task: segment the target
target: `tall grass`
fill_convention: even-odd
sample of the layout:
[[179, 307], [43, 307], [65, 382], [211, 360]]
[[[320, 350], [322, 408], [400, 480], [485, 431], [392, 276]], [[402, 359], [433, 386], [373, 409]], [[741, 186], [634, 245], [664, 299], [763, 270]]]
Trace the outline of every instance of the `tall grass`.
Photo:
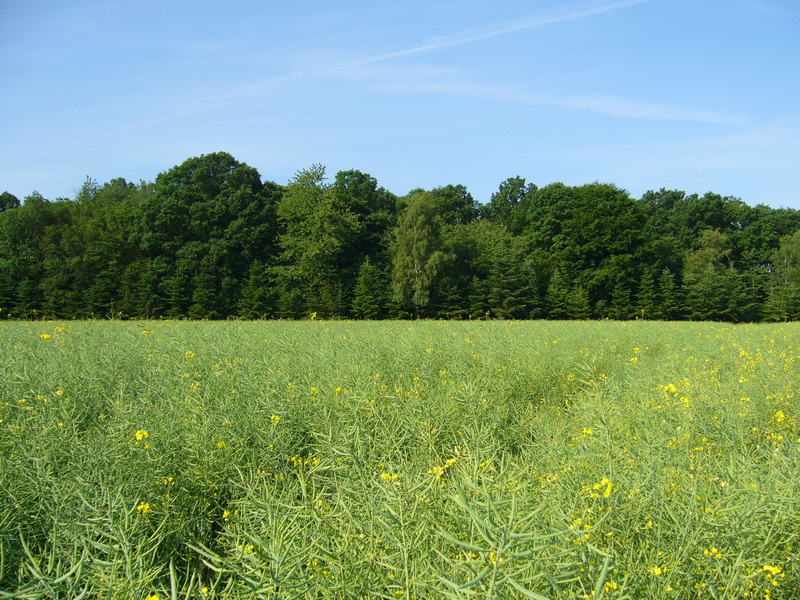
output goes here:
[[795, 325], [724, 326], [719, 324], [579, 322], [121, 322], [1, 323], [0, 334], [0, 598], [489, 598], [800, 598], [800, 431], [798, 427], [800, 328]]

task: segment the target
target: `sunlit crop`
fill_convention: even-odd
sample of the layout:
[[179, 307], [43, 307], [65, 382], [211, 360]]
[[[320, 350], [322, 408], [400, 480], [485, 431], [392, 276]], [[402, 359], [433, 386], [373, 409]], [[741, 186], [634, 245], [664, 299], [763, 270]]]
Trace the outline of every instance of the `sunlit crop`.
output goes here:
[[0, 322], [0, 598], [335, 598], [712, 598], [795, 599], [800, 593], [800, 326], [637, 322], [330, 322], [313, 319], [303, 322]]

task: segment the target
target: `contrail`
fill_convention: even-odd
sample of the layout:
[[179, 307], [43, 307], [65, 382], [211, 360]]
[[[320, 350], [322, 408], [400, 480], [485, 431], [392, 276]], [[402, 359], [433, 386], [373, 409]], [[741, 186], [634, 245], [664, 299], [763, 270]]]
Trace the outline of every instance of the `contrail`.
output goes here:
[[85, 143], [94, 141], [182, 117], [202, 112], [225, 105], [248, 96], [254, 96], [262, 94], [271, 89], [277, 89], [284, 86], [290, 82], [304, 79], [303, 75], [298, 73], [287, 75], [279, 76], [240, 88], [220, 96], [206, 98], [199, 104], [178, 110], [142, 121], [103, 132], [76, 140], [54, 147], [33, 155], [35, 157], [44, 156]]
[[536, 13], [500, 22], [481, 28], [475, 28], [435, 37], [426, 42], [414, 47], [343, 62], [339, 64], [316, 70], [300, 71], [278, 78], [266, 79], [233, 91], [220, 98], [210, 99], [209, 109], [220, 103], [261, 94], [266, 89], [274, 89], [277, 84], [329, 75], [356, 67], [383, 62], [473, 43], [487, 39], [567, 21], [579, 19], [610, 11], [652, 1], [650, 0], [622, 0], [613, 3], [584, 2], [572, 3]]
[[352, 65], [368, 64], [472, 43], [512, 33], [538, 28], [544, 26], [588, 17], [613, 10], [647, 2], [652, 0], [627, 0], [624, 1], [601, 5], [580, 3], [555, 8], [523, 17], [497, 23], [485, 28], [467, 30], [433, 38], [427, 43], [408, 49], [382, 54], [356, 61]]
[[465, 45], [491, 38], [562, 22], [584, 18], [617, 9], [644, 3], [652, 0], [623, 0], [618, 2], [608, 3], [587, 2], [573, 3], [537, 13], [500, 22], [481, 28], [475, 28], [435, 37], [420, 45], [407, 49], [385, 53], [344, 62], [326, 68], [296, 72], [282, 77], [266, 79], [232, 91], [224, 96], [210, 100], [209, 108], [217, 106], [221, 102], [229, 101], [244, 97], [259, 95], [265, 89], [274, 89], [276, 84], [328, 75], [356, 67], [403, 58], [409, 56]]
[[76, 140], [47, 150], [35, 156], [41, 156], [89, 142], [222, 106], [243, 98], [259, 96], [268, 91], [278, 89], [297, 82], [333, 74], [360, 66], [383, 62], [473, 43], [492, 38], [554, 24], [588, 17], [610, 11], [648, 2], [652, 0], [623, 0], [615, 2], [577, 2], [509, 20], [495, 23], [486, 27], [469, 29], [432, 38], [426, 42], [408, 49], [385, 53], [344, 62], [337, 65], [321, 69], [298, 70], [292, 73], [258, 81], [218, 96], [208, 97], [198, 104], [143, 121]]

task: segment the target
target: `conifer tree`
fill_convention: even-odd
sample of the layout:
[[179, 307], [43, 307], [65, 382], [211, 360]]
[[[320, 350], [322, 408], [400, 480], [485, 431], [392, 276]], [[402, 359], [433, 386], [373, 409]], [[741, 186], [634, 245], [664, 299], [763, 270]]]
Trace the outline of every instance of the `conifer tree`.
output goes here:
[[636, 301], [637, 317], [642, 319], [651, 320], [658, 320], [663, 318], [657, 302], [656, 284], [652, 268], [644, 268], [639, 286], [638, 292], [636, 296]]
[[377, 319], [386, 315], [388, 298], [386, 291], [388, 287], [388, 282], [381, 269], [371, 263], [368, 256], [360, 268], [354, 291], [352, 310], [354, 316], [365, 319]]
[[588, 292], [582, 285], [575, 285], [570, 292], [569, 297], [569, 302], [568, 315], [570, 319], [579, 320], [587, 320], [591, 315], [591, 309]]
[[661, 319], [670, 320], [678, 319], [681, 315], [681, 307], [680, 292], [673, 273], [668, 268], [664, 268], [660, 274], [657, 287], [659, 294], [659, 302], [656, 309], [657, 313]]
[[546, 293], [546, 308], [549, 319], [565, 319], [570, 318], [570, 300], [571, 290], [563, 274], [561, 267], [557, 267], [551, 276]]
[[247, 277], [242, 287], [241, 294], [237, 307], [237, 314], [244, 319], [257, 319], [275, 316], [277, 296], [273, 282], [270, 277], [268, 268], [262, 261], [253, 261], [249, 268]]

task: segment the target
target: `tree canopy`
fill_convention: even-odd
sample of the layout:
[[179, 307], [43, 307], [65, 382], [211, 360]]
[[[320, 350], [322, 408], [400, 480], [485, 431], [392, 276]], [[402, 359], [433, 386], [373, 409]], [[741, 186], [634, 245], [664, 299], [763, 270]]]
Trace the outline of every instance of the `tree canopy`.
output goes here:
[[357, 170], [340, 171], [329, 181], [324, 165], [313, 165], [298, 172], [286, 186], [263, 180], [257, 170], [222, 152], [194, 157], [158, 175], [154, 182], [131, 183], [119, 178], [100, 184], [88, 178], [74, 198], [50, 201], [34, 191], [21, 202], [7, 191], [0, 196], [0, 315], [4, 318], [305, 318], [423, 318], [677, 319], [749, 321], [800, 320], [800, 210], [747, 205], [739, 198], [662, 189], [635, 198], [613, 184], [596, 182], [574, 187], [556, 182], [539, 187], [518, 176], [505, 179], [485, 205], [479, 204], [462, 184], [415, 190], [399, 197], [379, 186], [375, 178]]

